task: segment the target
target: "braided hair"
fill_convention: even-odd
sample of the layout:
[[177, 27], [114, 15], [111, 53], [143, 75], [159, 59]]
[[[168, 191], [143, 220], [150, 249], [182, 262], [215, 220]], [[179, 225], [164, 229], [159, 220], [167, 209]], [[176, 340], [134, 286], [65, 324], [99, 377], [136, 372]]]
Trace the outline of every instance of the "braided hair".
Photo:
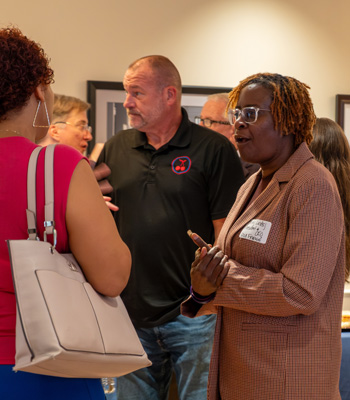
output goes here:
[[251, 84], [257, 84], [269, 89], [272, 93], [271, 113], [274, 121], [274, 128], [282, 133], [282, 135], [287, 135], [291, 133], [295, 134], [295, 145], [296, 147], [301, 143], [305, 141], [309, 145], [313, 137], [312, 132], [316, 119], [311, 98], [308, 90], [310, 87], [294, 78], [271, 73], [260, 73], [250, 76], [240, 82], [230, 93], [227, 109], [236, 107], [242, 89]]

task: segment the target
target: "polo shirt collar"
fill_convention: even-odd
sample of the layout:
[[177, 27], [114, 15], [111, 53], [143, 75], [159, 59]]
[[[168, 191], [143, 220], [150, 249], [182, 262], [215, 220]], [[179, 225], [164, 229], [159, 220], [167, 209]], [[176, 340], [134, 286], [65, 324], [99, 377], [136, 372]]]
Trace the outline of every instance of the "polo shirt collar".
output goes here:
[[[186, 111], [184, 108], [181, 108], [182, 115], [182, 119], [179, 127], [177, 131], [170, 141], [160, 148], [163, 149], [169, 146], [176, 147], [185, 147], [189, 145], [191, 140], [191, 135], [188, 134], [188, 128], [191, 124]], [[145, 133], [134, 129], [134, 141], [133, 148], [142, 147], [147, 147], [147, 138]]]

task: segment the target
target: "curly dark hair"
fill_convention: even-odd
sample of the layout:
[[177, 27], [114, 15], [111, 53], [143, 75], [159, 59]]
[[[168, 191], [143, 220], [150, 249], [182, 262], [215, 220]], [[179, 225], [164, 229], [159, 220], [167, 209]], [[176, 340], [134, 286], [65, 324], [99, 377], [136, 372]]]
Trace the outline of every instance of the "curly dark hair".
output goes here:
[[283, 135], [287, 135], [291, 133], [295, 134], [295, 144], [296, 148], [301, 142], [311, 143], [313, 137], [312, 132], [316, 119], [311, 98], [308, 90], [309, 86], [301, 82], [294, 78], [271, 73], [259, 73], [248, 77], [240, 82], [239, 85], [232, 90], [229, 95], [229, 102], [227, 108], [235, 108], [239, 98], [242, 89], [251, 84], [258, 84], [270, 90], [272, 94], [271, 112], [274, 120], [275, 129], [280, 131]]
[[40, 84], [50, 84], [54, 82], [53, 75], [53, 71], [49, 66], [49, 60], [41, 46], [35, 42], [27, 38], [18, 28], [12, 27], [8, 27], [0, 30], [0, 121], [5, 120], [10, 112], [18, 111], [27, 104], [36, 87]]

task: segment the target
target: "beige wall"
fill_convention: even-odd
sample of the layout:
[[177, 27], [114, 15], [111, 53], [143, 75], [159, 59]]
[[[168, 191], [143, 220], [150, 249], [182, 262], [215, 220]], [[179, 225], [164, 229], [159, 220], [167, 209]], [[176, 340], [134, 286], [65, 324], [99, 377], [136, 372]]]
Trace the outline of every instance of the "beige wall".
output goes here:
[[318, 116], [335, 117], [335, 97], [337, 93], [350, 94], [350, 39], [349, 28], [350, 2], [346, 0], [206, 0], [63, 0], [52, 3], [47, 0], [13, 0], [0, 3], [0, 26], [15, 24], [28, 36], [41, 43], [50, 57], [55, 71], [56, 82], [53, 88], [55, 92], [86, 98], [86, 80], [120, 81], [129, 63], [138, 57], [150, 54], [162, 54], [167, 56], [179, 67], [184, 85], [223, 86], [233, 87], [240, 80], [255, 72], [277, 72], [295, 77], [309, 84]]

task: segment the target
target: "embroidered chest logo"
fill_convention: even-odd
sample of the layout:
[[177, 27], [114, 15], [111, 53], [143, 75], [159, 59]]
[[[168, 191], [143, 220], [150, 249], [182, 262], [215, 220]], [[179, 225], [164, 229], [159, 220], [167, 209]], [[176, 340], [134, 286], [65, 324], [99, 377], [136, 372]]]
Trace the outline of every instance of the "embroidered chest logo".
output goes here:
[[178, 157], [173, 160], [171, 165], [172, 167], [173, 172], [176, 174], [182, 174], [186, 173], [190, 170], [191, 164], [191, 160], [190, 158], [186, 156], [181, 156], [183, 157]]

